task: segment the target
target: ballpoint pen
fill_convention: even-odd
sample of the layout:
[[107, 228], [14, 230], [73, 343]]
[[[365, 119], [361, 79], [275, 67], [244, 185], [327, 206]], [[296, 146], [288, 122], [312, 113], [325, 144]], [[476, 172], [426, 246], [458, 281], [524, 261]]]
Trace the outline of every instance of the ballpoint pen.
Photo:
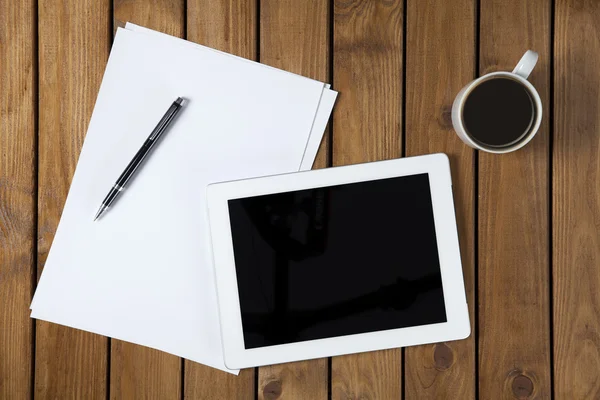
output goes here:
[[178, 97], [172, 104], [154, 129], [122, 173], [117, 180], [103, 201], [95, 216], [94, 221], [96, 221], [102, 214], [106, 212], [124, 188], [129, 180], [155, 145], [179, 112], [184, 102], [183, 97]]

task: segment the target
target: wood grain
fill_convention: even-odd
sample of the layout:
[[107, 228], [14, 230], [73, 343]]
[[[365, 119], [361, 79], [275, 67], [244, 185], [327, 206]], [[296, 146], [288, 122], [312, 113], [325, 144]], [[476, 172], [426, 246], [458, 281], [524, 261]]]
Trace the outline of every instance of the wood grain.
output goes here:
[[332, 389], [332, 399], [363, 399], [367, 400], [390, 399], [400, 399], [402, 394], [401, 373], [402, 355], [400, 349], [389, 350], [361, 353], [344, 356], [332, 357], [331, 383]]
[[340, 92], [334, 111], [333, 128], [333, 165], [341, 165], [395, 158], [401, 156], [402, 52], [402, 20], [403, 8], [402, 1], [339, 0], [334, 2], [334, 11], [333, 54], [334, 64], [333, 68], [334, 88]]
[[[340, 92], [333, 116], [333, 165], [340, 165], [395, 158], [401, 155], [402, 96], [403, 4], [401, 0], [387, 1], [335, 0], [334, 5], [333, 48], [333, 87]], [[401, 380], [401, 369], [402, 357], [400, 349], [341, 356], [332, 358], [331, 382], [333, 399], [359, 398], [364, 399], [399, 399], [402, 393]]]
[[[181, 399], [181, 368], [182, 362], [180, 358], [166, 353], [145, 347], [117, 340], [111, 340], [110, 395], [110, 399], [128, 399], [132, 398]], [[122, 26], [126, 22], [130, 22], [175, 36], [184, 37], [185, 13], [184, 0], [114, 0], [113, 7], [114, 26]]]
[[209, 400], [218, 399], [255, 400], [255, 368], [241, 370], [238, 376], [233, 375], [219, 370], [186, 360], [185, 363], [185, 384], [184, 395], [185, 399], [198, 399]]
[[245, 58], [256, 60], [257, 56], [257, 25], [258, 21], [257, 10], [257, 0], [187, 0], [187, 39], [201, 44]]
[[111, 340], [110, 395], [110, 399], [181, 399], [181, 367], [182, 363], [180, 358], [161, 351], [117, 340]]
[[[329, 74], [329, 4], [327, 0], [298, 1], [294, 0], [263, 0], [261, 4], [260, 27], [260, 61], [265, 64], [325, 82]], [[285, 399], [327, 399], [328, 387], [328, 358], [313, 360], [269, 366], [259, 368], [258, 387], [258, 398], [262, 400]], [[327, 166], [328, 136], [326, 132], [313, 168], [323, 168]]]
[[554, 374], [556, 399], [600, 399], [600, 118], [600, 77], [598, 69], [600, 62], [600, 10], [598, 2], [589, 0], [564, 1], [558, 0], [556, 4], [555, 35], [554, 121], [553, 166], [553, 243], [554, 331]]
[[540, 59], [529, 79], [538, 90], [544, 106], [542, 126], [533, 141], [517, 152], [500, 155], [479, 152], [479, 382], [479, 394], [482, 399], [551, 398], [550, 374], [549, 277], [549, 134], [548, 129], [550, 73], [550, 1], [482, 0], [480, 12], [480, 74], [503, 69], [511, 71], [528, 48], [539, 52]]
[[305, 399], [327, 399], [328, 393], [328, 358], [304, 361], [261, 367], [259, 368], [258, 387], [258, 399], [262, 400], [289, 399], [296, 399], [300, 400]]
[[34, 1], [0, 2], [0, 97], [0, 299], [0, 379], [0, 399], [26, 399], [32, 396], [32, 374], [33, 322], [29, 317], [29, 306], [36, 274], [35, 258], [36, 178], [37, 173], [35, 115], [37, 96], [36, 76], [37, 72], [36, 58], [35, 17], [37, 11]]
[[[42, 271], [64, 204], [107, 60], [110, 46], [110, 5], [108, 0], [49, 0], [39, 4], [39, 102], [38, 271]], [[35, 397], [39, 399], [72, 398], [105, 399], [107, 395], [107, 338], [54, 324], [38, 321], [36, 334]]]
[[463, 0], [452, 2], [441, 0], [409, 0], [407, 5], [406, 72], [406, 126], [405, 139], [407, 156], [444, 152], [450, 159], [456, 213], [466, 291], [472, 329], [472, 333], [468, 340], [405, 348], [405, 399], [472, 399], [476, 396], [474, 314], [475, 310], [474, 249], [474, 184], [475, 180], [474, 163], [474, 151], [460, 140], [452, 128], [451, 109], [454, 98], [461, 88], [475, 77], [475, 11], [477, 6], [474, 0]]
[[[256, 0], [187, 0], [187, 39], [205, 45], [243, 57], [256, 60], [257, 56], [257, 25], [258, 21]], [[255, 369], [242, 370], [237, 376], [186, 360], [184, 368], [184, 397], [191, 399], [243, 399], [253, 400], [255, 396]]]
[[[260, 33], [260, 62], [272, 66], [324, 82], [328, 82], [330, 74], [329, 67], [330, 60], [329, 53], [329, 34], [331, 21], [329, 0], [309, 0], [300, 2], [293, 0], [261, 0]], [[313, 168], [325, 168], [331, 163], [328, 159], [329, 135], [325, 133]]]
[[114, 26], [120, 26], [130, 22], [148, 28], [166, 33], [173, 36], [184, 37], [185, 33], [186, 13], [184, 0], [113, 0], [113, 8]]

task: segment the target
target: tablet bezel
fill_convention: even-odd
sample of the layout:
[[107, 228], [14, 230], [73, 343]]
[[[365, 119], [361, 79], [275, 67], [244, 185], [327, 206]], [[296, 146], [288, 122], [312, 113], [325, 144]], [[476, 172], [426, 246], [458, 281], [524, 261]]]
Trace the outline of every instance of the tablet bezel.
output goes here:
[[[453, 199], [449, 160], [445, 154], [429, 155], [316, 170], [214, 184], [207, 186], [207, 202], [213, 258], [225, 364], [228, 368], [235, 369], [377, 350], [468, 338], [470, 331], [470, 325], [464, 285]], [[277, 193], [412, 175], [428, 173], [429, 178], [447, 322], [300, 342], [249, 349], [244, 348], [244, 342], [228, 206], [228, 200]]]

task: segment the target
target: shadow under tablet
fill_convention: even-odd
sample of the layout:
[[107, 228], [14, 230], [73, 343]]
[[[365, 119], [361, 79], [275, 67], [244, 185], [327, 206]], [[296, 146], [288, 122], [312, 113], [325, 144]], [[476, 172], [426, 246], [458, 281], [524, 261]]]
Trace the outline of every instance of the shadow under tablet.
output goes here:
[[416, 175], [230, 200], [229, 207], [245, 349], [436, 323], [447, 322], [446, 317], [428, 174]]

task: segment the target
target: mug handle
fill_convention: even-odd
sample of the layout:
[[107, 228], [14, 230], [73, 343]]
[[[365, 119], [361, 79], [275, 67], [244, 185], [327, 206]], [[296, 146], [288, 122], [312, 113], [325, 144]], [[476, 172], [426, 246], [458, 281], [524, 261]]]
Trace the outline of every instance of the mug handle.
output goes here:
[[529, 49], [522, 57], [517, 65], [512, 72], [516, 74], [525, 79], [527, 79], [530, 74], [535, 66], [538, 60], [538, 53]]

